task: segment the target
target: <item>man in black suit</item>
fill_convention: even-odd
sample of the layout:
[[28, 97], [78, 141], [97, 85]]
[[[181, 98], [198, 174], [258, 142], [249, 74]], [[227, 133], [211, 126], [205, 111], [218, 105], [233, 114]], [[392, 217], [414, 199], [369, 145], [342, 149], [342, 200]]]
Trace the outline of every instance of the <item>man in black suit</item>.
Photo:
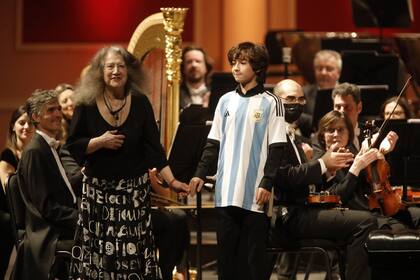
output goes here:
[[25, 235], [16, 263], [14, 278], [25, 279], [48, 279], [50, 271], [54, 261], [57, 239], [73, 239], [78, 215], [76, 204], [76, 197], [63, 168], [56, 150], [59, 142], [55, 138], [60, 131], [62, 117], [61, 108], [58, 102], [56, 92], [47, 90], [36, 90], [26, 102], [27, 113], [35, 124], [36, 132], [32, 140], [28, 145], [23, 154], [17, 170], [17, 176], [23, 200], [26, 206]]
[[[306, 157], [299, 142], [294, 136], [293, 131], [289, 131], [286, 151], [287, 155], [285, 156], [277, 174], [277, 186], [275, 190], [276, 204], [280, 206], [275, 223], [274, 235], [280, 231], [284, 234], [284, 228], [293, 238], [326, 239], [345, 242], [347, 246], [347, 260], [346, 279], [370, 279], [370, 272], [367, 253], [364, 247], [364, 243], [370, 231], [377, 228], [376, 219], [367, 211], [361, 211], [317, 208], [307, 204], [307, 197], [314, 188], [313, 184], [321, 184], [325, 178], [326, 174], [348, 166], [353, 157], [352, 153], [346, 152], [341, 153], [329, 151], [320, 159], [307, 161]], [[301, 86], [292, 80], [284, 80], [276, 85], [274, 92], [284, 103], [286, 120], [289, 124], [294, 122], [299, 116], [302, 111], [301, 106], [306, 102]]]

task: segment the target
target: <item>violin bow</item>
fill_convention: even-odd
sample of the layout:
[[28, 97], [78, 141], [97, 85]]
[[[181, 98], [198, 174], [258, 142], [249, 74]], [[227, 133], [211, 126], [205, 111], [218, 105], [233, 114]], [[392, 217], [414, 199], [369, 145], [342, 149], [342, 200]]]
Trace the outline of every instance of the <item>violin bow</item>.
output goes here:
[[409, 83], [412, 78], [411, 74], [407, 79], [404, 85], [400, 91], [397, 98], [395, 102], [395, 104], [391, 112], [387, 118], [384, 121], [380, 127], [378, 131], [378, 136], [375, 141], [375, 142], [370, 145], [369, 148], [369, 149], [376, 144], [377, 140], [378, 141], [383, 130], [386, 126], [387, 124], [394, 112], [402, 95], [406, 89]]

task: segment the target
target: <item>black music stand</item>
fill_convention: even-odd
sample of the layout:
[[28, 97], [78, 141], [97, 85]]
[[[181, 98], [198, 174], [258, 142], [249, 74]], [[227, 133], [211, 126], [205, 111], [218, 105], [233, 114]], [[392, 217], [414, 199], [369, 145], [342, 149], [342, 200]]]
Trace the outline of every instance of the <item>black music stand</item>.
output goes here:
[[321, 38], [321, 49], [326, 50], [333, 50], [339, 52], [350, 50], [376, 51], [380, 53], [383, 52], [382, 44], [380, 40], [376, 38], [347, 38], [334, 37], [330, 38]]
[[207, 110], [204, 108], [196, 108], [193, 106], [185, 109], [185, 112], [181, 112], [180, 120], [186, 122], [180, 122], [177, 128], [176, 132], [169, 156], [169, 164], [174, 175], [178, 179], [184, 182], [189, 182], [192, 177], [200, 159], [201, 158], [202, 150], [206, 142], [209, 131], [210, 131], [211, 125], [206, 125], [206, 118]]
[[342, 55], [343, 66], [340, 78], [340, 82], [347, 82], [359, 85], [388, 85], [388, 94], [393, 95], [397, 94], [398, 77], [399, 65], [398, 57], [394, 54], [377, 53], [376, 51], [344, 51], [340, 54]]
[[391, 120], [386, 126], [380, 138], [384, 138], [390, 130], [394, 131], [398, 134], [399, 138], [395, 148], [392, 152], [387, 155], [387, 160], [390, 165], [390, 181], [391, 185], [403, 185], [403, 199], [405, 199], [407, 194], [407, 185], [420, 187], [420, 120], [415, 120], [419, 122], [414, 122], [410, 120], [406, 121]]
[[378, 119], [380, 114], [380, 109], [382, 105], [386, 100], [386, 99], [390, 97], [389, 91], [387, 85], [358, 85], [361, 93], [362, 108], [362, 112], [360, 113], [359, 117], [362, 122], [367, 120]]
[[[191, 107], [186, 118], [179, 118], [182, 120], [187, 120], [186, 124], [181, 122], [178, 126], [170, 153], [169, 158], [169, 164], [176, 178], [184, 182], [189, 182], [192, 177], [201, 157], [202, 151], [207, 139], [207, 137], [211, 127], [211, 123], [205, 122], [202, 118], [194, 123], [194, 118], [189, 118], [192, 116], [196, 116], [207, 113], [208, 112], [197, 107]], [[197, 249], [196, 253], [197, 271], [197, 279], [202, 280], [201, 256], [202, 236], [202, 226], [201, 215], [202, 207], [201, 192], [196, 194], [196, 216], [197, 238]], [[214, 165], [211, 169], [212, 175], [216, 173], [216, 166]]]
[[315, 103], [312, 121], [312, 126], [314, 129], [314, 131], [317, 131], [318, 123], [321, 118], [327, 113], [333, 110], [332, 89], [325, 89], [321, 90], [318, 90], [315, 99]]
[[410, 13], [411, 6], [411, 0], [388, 1], [366, 0], [352, 0], [352, 8], [353, 20], [357, 28], [358, 27], [377, 27], [382, 28], [386, 27], [403, 28], [409, 28], [412, 20]]

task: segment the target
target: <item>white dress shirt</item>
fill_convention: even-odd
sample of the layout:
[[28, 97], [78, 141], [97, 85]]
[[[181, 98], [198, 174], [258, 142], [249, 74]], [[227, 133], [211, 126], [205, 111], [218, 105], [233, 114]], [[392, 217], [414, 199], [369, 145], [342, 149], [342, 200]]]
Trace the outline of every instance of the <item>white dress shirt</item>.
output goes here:
[[53, 138], [49, 136], [45, 133], [39, 130], [36, 130], [36, 134], [37, 133], [42, 137], [43, 137], [45, 141], [49, 144], [51, 151], [54, 157], [58, 167], [61, 175], [64, 181], [72, 196], [74, 204], [75, 202], [76, 204], [76, 196], [74, 192], [68, 179], [63, 166], [60, 159], [56, 149], [59, 147], [60, 142]]

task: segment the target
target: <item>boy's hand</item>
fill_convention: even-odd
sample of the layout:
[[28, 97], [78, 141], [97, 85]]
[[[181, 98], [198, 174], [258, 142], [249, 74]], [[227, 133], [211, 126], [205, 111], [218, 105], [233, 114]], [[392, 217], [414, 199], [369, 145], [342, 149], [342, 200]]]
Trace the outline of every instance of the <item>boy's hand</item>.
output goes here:
[[257, 191], [256, 197], [256, 201], [258, 205], [262, 206], [263, 205], [267, 202], [268, 202], [269, 198], [270, 198], [271, 192], [266, 190], [266, 189], [259, 187]]
[[201, 178], [197, 177], [193, 177], [190, 181], [189, 186], [190, 191], [190, 195], [193, 197], [195, 196], [196, 192], [200, 192], [202, 187], [204, 183], [204, 182]]

